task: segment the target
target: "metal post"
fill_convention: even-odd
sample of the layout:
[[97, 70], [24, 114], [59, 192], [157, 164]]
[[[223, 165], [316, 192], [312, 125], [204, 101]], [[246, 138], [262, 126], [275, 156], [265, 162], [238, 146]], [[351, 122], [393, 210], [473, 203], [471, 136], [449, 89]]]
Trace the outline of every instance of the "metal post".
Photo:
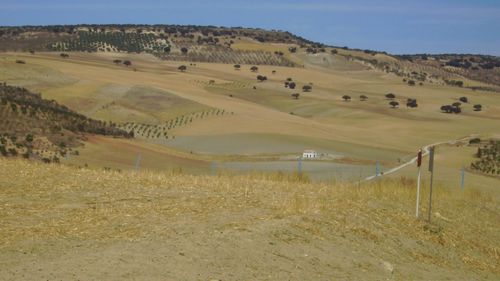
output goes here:
[[376, 163], [376, 176], [379, 176], [380, 172], [380, 164], [378, 160]]
[[298, 174], [301, 175], [302, 175], [302, 157], [299, 157], [298, 160]]
[[433, 173], [434, 161], [434, 147], [430, 147], [429, 156], [429, 171], [431, 172], [430, 185], [429, 205], [428, 212], [428, 220], [430, 223], [431, 219], [432, 203], [433, 184], [433, 179], [434, 171]]
[[418, 169], [417, 180], [417, 189], [416, 206], [416, 216], [417, 218], [419, 217], [419, 213], [420, 195], [421, 177], [421, 168], [419, 165]]
[[465, 173], [465, 169], [466, 168], [462, 167], [461, 172], [461, 190], [464, 191], [464, 185]]
[[418, 154], [417, 155], [417, 164], [418, 168], [417, 179], [417, 186], [416, 205], [416, 216], [418, 219], [419, 215], [420, 195], [421, 177], [421, 170], [422, 154], [422, 150], [419, 150]]
[[141, 159], [141, 155], [139, 153], [138, 155], [135, 162], [135, 170], [138, 170], [140, 166]]

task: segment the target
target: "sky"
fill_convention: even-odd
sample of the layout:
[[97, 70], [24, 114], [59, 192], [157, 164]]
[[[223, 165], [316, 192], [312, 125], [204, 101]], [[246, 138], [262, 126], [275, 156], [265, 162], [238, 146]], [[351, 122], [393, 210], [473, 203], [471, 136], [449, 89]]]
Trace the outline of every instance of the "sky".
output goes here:
[[211, 0], [206, 1], [186, 0], [169, 1], [149, 0], [99, 0], [76, 1], [50, 0], [0, 0], [0, 26], [10, 25], [95, 24], [118, 24], [125, 23], [148, 24], [183, 24], [225, 26], [232, 27], [236, 26], [286, 30], [310, 40], [336, 46], [384, 51], [394, 54], [435, 53], [466, 53], [500, 55], [500, 0], [366, 0], [335, 1], [317, 0], [304, 1], [292, 0]]

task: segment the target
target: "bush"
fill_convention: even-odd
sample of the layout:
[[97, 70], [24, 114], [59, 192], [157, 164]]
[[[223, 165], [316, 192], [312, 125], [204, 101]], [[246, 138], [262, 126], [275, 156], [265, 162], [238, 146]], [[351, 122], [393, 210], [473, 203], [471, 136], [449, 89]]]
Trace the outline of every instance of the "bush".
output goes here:
[[389, 101], [389, 106], [390, 104], [392, 108], [395, 108], [399, 106], [399, 102], [395, 101], [391, 101], [390, 103]]
[[310, 92], [312, 90], [312, 86], [308, 85], [304, 85], [302, 88], [303, 92]]
[[266, 76], [258, 75], [257, 78], [258, 81], [261, 82], [268, 80], [267, 79], [267, 77]]

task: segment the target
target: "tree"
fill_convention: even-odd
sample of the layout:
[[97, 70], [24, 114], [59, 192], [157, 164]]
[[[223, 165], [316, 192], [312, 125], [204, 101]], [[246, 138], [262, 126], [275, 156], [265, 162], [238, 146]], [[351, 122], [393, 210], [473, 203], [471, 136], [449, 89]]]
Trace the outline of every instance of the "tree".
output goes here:
[[258, 81], [261, 82], [268, 80], [267, 79], [267, 77], [266, 76], [258, 75], [257, 78]]
[[236, 64], [233, 66], [235, 70], [240, 70], [241, 69], [241, 65], [237, 64]]
[[468, 103], [468, 98], [466, 97], [460, 97], [459, 100], [464, 103]]
[[365, 95], [360, 95], [360, 97], [359, 97], [361, 101], [365, 101], [369, 98]]
[[461, 105], [461, 103], [460, 102], [456, 102], [451, 105], [455, 107], [460, 107]]
[[296, 83], [294, 82], [289, 82], [288, 87], [288, 88], [293, 89], [297, 88], [296, 87]]
[[351, 97], [347, 95], [345, 95], [341, 97], [343, 98], [342, 99], [347, 102], [348, 101], [352, 100], [351, 99]]
[[411, 108], [415, 108], [418, 107], [417, 101], [416, 99], [408, 98], [407, 101], [406, 106]]
[[297, 49], [297, 47], [289, 47], [289, 49], [288, 49], [290, 53], [296, 53]]
[[34, 139], [32, 134], [27, 134], [25, 138], [26, 142], [32, 142], [33, 140]]
[[253, 66], [249, 69], [253, 72], [258, 72], [258, 67], [257, 66]]
[[395, 108], [399, 106], [399, 103], [396, 101], [391, 101], [390, 103], [389, 101], [389, 106], [390, 104], [392, 108]]
[[332, 49], [331, 52], [332, 55], [334, 55], [338, 53], [337, 49]]
[[117, 65], [121, 63], [122, 63], [122, 61], [118, 59], [114, 59], [116, 60], [113, 60], [113, 64], [114, 63]]
[[122, 62], [124, 63], [123, 64], [127, 66], [127, 67], [133, 64], [131, 62], [130, 60], [126, 60]]
[[294, 93], [290, 95], [295, 99], [299, 99], [300, 94], [298, 93]]
[[178, 70], [182, 71], [180, 72], [185, 72], [187, 69], [188, 68], [184, 65], [182, 65], [178, 67]]
[[414, 80], [409, 80], [408, 83], [409, 86], [415, 86], [416, 84]]
[[312, 90], [312, 86], [308, 85], [304, 85], [302, 88], [303, 92], [310, 92]]
[[482, 109], [482, 105], [481, 104], [477, 104], [472, 107], [474, 107], [474, 111], [481, 111]]
[[457, 106], [452, 106], [451, 109], [452, 112], [456, 114], [458, 114], [462, 112], [461, 108]]
[[442, 107], [440, 108], [442, 112], [447, 113], [451, 113], [452, 111], [452, 106], [450, 105], [442, 105], [444, 106], [440, 106]]
[[186, 47], [182, 47], [181, 50], [182, 54], [186, 55], [188, 52], [188, 48]]
[[62, 53], [59, 55], [63, 58], [67, 58], [70, 56], [66, 53]]
[[384, 96], [388, 99], [394, 99], [395, 97], [396, 96], [392, 93], [389, 93]]

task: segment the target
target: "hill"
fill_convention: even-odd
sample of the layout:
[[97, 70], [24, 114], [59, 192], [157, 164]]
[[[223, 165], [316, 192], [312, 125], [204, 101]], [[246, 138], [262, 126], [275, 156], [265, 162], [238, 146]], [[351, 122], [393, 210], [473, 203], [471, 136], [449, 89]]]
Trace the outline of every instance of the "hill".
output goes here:
[[[279, 174], [256, 174], [245, 176], [193, 176], [176, 173], [126, 172], [107, 172], [56, 165], [48, 165], [2, 158], [0, 162], [0, 228], [0, 280], [36, 279], [105, 279], [110, 280], [137, 279], [160, 280], [168, 279], [205, 280], [290, 279], [417, 280], [469, 279], [496, 280], [500, 277], [499, 190], [490, 193], [474, 189], [458, 192], [445, 186], [435, 186], [432, 224], [414, 217], [415, 182], [405, 178], [368, 184], [313, 184]], [[424, 187], [422, 202], [427, 202], [428, 189]], [[426, 214], [426, 204], [422, 204], [422, 214]]]
[[3, 82], [0, 86], [0, 132], [1, 140], [0, 151], [3, 156], [16, 156], [21, 155], [26, 158], [36, 158], [48, 162], [52, 161], [59, 162], [59, 158], [70, 154], [77, 155], [78, 151], [73, 149], [81, 145], [85, 138], [85, 134], [95, 134], [126, 137], [134, 137], [127, 132], [116, 128], [113, 124], [95, 120], [75, 112], [53, 100], [43, 99], [40, 94], [34, 94], [24, 88], [9, 86]]
[[[346, 47], [329, 46], [321, 43], [313, 42], [290, 33], [282, 31], [245, 28], [230, 28], [210, 26], [174, 25], [66, 25], [64, 26], [44, 26], [0, 27], [0, 51], [23, 51], [92, 52], [112, 52], [149, 53], [166, 60], [179, 61], [288, 66], [303, 66], [300, 60], [296, 59], [294, 54], [301, 51], [311, 54], [334, 54], [361, 61], [372, 66], [419, 82], [437, 80], [451, 85], [464, 86], [465, 79], [475, 80], [495, 85], [481, 88], [496, 91], [500, 91], [500, 59], [494, 56], [449, 54], [439, 55], [415, 55], [395, 56], [382, 52], [368, 50], [350, 49]], [[247, 48], [249, 43], [272, 43], [274, 48]], [[470, 86], [474, 89], [481, 89], [476, 86]]]

